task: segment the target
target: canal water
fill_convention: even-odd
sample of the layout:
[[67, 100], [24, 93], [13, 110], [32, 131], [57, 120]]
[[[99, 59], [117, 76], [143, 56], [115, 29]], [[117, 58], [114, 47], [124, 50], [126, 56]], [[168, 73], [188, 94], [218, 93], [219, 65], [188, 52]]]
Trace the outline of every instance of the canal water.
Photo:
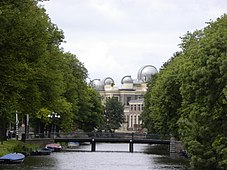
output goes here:
[[101, 143], [96, 145], [96, 152], [90, 152], [92, 146], [88, 145], [82, 145], [77, 148], [72, 150], [68, 150], [60, 152], [51, 153], [51, 155], [43, 156], [28, 156], [22, 164], [6, 165], [0, 164], [0, 170], [6, 170], [10, 169], [17, 170], [75, 170], [73, 169], [80, 170], [187, 170], [188, 165], [188, 161], [181, 159], [173, 159], [168, 156], [167, 147], [161, 147], [153, 145], [141, 144], [134, 144], [134, 151], [136, 152], [130, 153], [128, 152], [129, 148], [128, 144], [115, 144]]

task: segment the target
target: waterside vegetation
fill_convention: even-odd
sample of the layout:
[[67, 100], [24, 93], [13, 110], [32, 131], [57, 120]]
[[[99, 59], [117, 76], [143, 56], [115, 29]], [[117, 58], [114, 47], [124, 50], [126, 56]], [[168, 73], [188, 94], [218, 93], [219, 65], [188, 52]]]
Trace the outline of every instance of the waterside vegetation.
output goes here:
[[35, 133], [42, 133], [45, 131], [50, 131], [53, 121], [47, 116], [54, 112], [62, 117], [54, 122], [57, 131], [70, 131], [73, 129], [80, 129], [91, 131], [100, 127], [103, 122], [103, 107], [100, 100], [99, 94], [92, 88], [87, 85], [88, 74], [86, 69], [83, 64], [78, 59], [75, 55], [65, 51], [60, 46], [64, 41], [64, 35], [62, 30], [52, 23], [41, 3], [39, 0], [20, 0], [14, 1], [10, 0], [0, 1], [0, 99], [0, 141], [6, 140], [7, 128], [12, 127], [14, 130], [15, 124], [15, 114], [17, 110], [19, 121], [19, 128], [26, 123], [25, 115], [29, 114], [29, 125], [33, 128]]
[[7, 140], [9, 141], [4, 141], [3, 144], [0, 144], [0, 157], [10, 153], [23, 153], [24, 155], [28, 155], [33, 151], [39, 148], [40, 146], [36, 144], [31, 144], [25, 143], [21, 141], [15, 140]]
[[169, 134], [182, 141], [185, 147], [191, 156], [191, 167], [197, 169], [227, 169], [227, 16], [226, 14], [214, 21], [208, 22], [206, 27], [201, 30], [197, 30], [192, 33], [188, 32], [182, 37], [181, 51], [174, 54], [172, 58], [164, 64], [160, 71], [156, 76], [149, 84], [149, 88], [145, 98], [145, 108], [142, 117], [144, 122], [144, 126], [152, 133]]

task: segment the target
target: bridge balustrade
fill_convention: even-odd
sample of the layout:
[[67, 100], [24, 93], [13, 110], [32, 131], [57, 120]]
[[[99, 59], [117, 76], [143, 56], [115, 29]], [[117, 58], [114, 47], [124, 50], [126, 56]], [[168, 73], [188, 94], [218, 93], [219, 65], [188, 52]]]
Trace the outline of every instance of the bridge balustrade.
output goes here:
[[166, 136], [164, 137], [157, 134], [153, 134], [139, 133], [118, 133], [100, 132], [73, 132], [69, 133], [60, 133], [59, 136], [55, 136], [62, 138], [62, 137], [67, 138], [67, 137], [70, 138], [116, 138], [133, 139], [169, 139], [169, 136]]
[[109, 138], [126, 139], [152, 139], [169, 140], [170, 138], [170, 136], [162, 136], [158, 134], [137, 133], [121, 133], [117, 132], [113, 133], [107, 132], [80, 132], [60, 133], [54, 132], [56, 133], [42, 133], [30, 134], [28, 138], [28, 139], [41, 138], [86, 138], [90, 139], [95, 138], [95, 139], [102, 138]]
[[38, 138], [114, 138], [131, 139], [156, 139], [169, 140], [170, 138], [170, 136], [162, 136], [158, 134], [154, 134], [138, 133], [121, 133], [117, 132], [113, 133], [105, 132], [78, 132], [62, 133], [58, 133], [54, 132], [56, 133], [41, 133], [31, 134], [29, 135], [29, 139]]
[[171, 151], [173, 152], [174, 148], [174, 140], [172, 143], [173, 145], [171, 145], [171, 140], [169, 136], [163, 136], [156, 134], [136, 133], [116, 133], [96, 132], [72, 132], [70, 133], [57, 133], [51, 134], [47, 133], [41, 134], [34, 134], [34, 136], [30, 136], [30, 139], [25, 139], [28, 140], [34, 140], [38, 138], [41, 139], [52, 139], [54, 143], [55, 142], [90, 142], [91, 144], [91, 151], [95, 151], [96, 149], [96, 143], [100, 142], [115, 143], [128, 143], [129, 145], [129, 151], [133, 153], [133, 146], [135, 143], [146, 144], [165, 144], [172, 146], [173, 146]]

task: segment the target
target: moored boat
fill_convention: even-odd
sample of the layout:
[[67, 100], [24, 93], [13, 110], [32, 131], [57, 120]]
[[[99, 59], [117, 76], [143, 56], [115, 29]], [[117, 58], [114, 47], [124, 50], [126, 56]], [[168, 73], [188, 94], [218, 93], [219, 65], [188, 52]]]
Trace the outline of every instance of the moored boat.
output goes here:
[[52, 149], [46, 148], [42, 148], [44, 149], [39, 149], [32, 152], [31, 151], [31, 155], [35, 156], [38, 155], [50, 155], [52, 151]]
[[78, 144], [83, 145], [90, 145], [92, 143], [88, 142], [81, 142]]
[[50, 143], [52, 144], [47, 144], [45, 147], [45, 148], [50, 149], [55, 152], [57, 152], [61, 151], [62, 147], [60, 144], [56, 143]]
[[79, 146], [79, 142], [68, 142], [68, 148], [69, 148], [73, 149], [78, 147]]
[[0, 158], [0, 163], [8, 163], [6, 164], [20, 163], [24, 161], [25, 157], [26, 156], [20, 153], [10, 153], [5, 155], [1, 157]]

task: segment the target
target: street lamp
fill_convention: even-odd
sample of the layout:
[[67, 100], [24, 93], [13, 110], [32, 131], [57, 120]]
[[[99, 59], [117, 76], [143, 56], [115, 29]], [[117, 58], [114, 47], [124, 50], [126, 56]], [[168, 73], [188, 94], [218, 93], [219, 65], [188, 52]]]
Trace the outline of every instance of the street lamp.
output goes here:
[[47, 116], [51, 119], [52, 123], [52, 128], [51, 128], [53, 132], [53, 138], [55, 138], [55, 134], [56, 126], [54, 122], [61, 117], [59, 116], [61, 115], [56, 114], [58, 113], [53, 112]]
[[18, 127], [19, 121], [18, 117], [18, 113], [17, 110], [15, 115], [16, 121], [15, 119], [16, 123], [16, 140], [18, 140]]

